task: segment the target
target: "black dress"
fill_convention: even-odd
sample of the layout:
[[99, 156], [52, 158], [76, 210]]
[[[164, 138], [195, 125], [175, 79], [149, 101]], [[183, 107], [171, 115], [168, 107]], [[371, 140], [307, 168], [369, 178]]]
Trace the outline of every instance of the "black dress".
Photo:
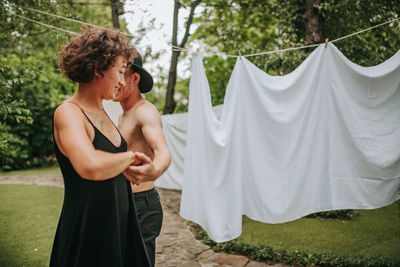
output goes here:
[[[92, 181], [80, 177], [74, 169], [68, 158], [61, 153], [53, 137], [56, 157], [63, 175], [65, 189], [63, 205], [53, 245], [50, 262], [50, 267], [58, 267], [62, 266], [69, 267], [97, 267], [101, 266], [108, 267], [125, 267], [129, 266], [146, 267], [150, 265], [138, 223], [135, 205], [129, 181], [121, 174], [105, 181]], [[127, 151], [127, 142], [121, 137], [121, 145], [117, 147], [96, 128], [84, 113], [94, 129], [94, 138], [92, 143], [96, 149], [113, 153]]]

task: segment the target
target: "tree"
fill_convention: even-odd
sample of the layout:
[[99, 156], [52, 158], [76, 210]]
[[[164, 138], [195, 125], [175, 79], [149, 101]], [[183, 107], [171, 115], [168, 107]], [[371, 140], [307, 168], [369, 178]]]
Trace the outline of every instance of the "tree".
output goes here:
[[[344, 36], [399, 17], [400, 15], [400, 6], [398, 2], [389, 0], [375, 1], [360, 0], [356, 1], [346, 0], [342, 1], [334, 0], [326, 0], [317, 7], [324, 18], [324, 25], [323, 35], [331, 40]], [[386, 25], [334, 43], [343, 54], [355, 63], [365, 66], [371, 66], [379, 64], [386, 60], [398, 51], [400, 46], [400, 35], [399, 21]]]
[[[211, 53], [217, 51], [231, 55], [238, 55], [240, 50], [242, 54], [250, 54], [262, 51], [273, 49], [272, 45], [276, 37], [275, 29], [278, 22], [278, 19], [272, 15], [272, 4], [259, 0], [250, 0], [246, 1], [234, 0], [228, 2], [224, 1], [210, 1], [204, 1], [204, 7], [202, 15], [195, 22], [201, 24], [191, 38], [202, 40], [209, 48]], [[203, 58], [212, 97], [212, 106], [222, 104], [225, 93], [225, 89], [237, 58], [216, 56], [207, 56]], [[265, 61], [265, 56], [251, 58], [252, 61], [263, 68], [268, 66]]]
[[[2, 114], [1, 122], [2, 140], [7, 144], [1, 155], [1, 169], [5, 170], [31, 167], [49, 155], [50, 150], [52, 153], [51, 134], [51, 110], [55, 88], [49, 88], [50, 83], [42, 67], [50, 68], [55, 73], [57, 43], [66, 39], [65, 33], [57, 34], [51, 29], [42, 27], [18, 16], [41, 21], [48, 24], [58, 25], [56, 18], [49, 18], [42, 14], [32, 12], [27, 8], [38, 8], [36, 1], [27, 1], [21, 5], [18, 1], [11, 1], [6, 5], [2, 5], [0, 11], [1, 20], [0, 25], [3, 30], [0, 34], [0, 52], [3, 56], [0, 61], [1, 90], [5, 93], [0, 95], [0, 102], [5, 103], [6, 114]], [[43, 3], [40, 7], [49, 12], [56, 12], [54, 6], [49, 3]], [[37, 156], [43, 152], [43, 157]], [[44, 116], [48, 120], [41, 120]]]
[[317, 11], [320, 11], [316, 8], [321, 4], [321, 0], [306, 0], [305, 3], [305, 12], [303, 16], [303, 17], [305, 21], [305, 33], [306, 45], [317, 44], [321, 43], [323, 39], [322, 33], [323, 31], [323, 26], [322, 15]]
[[21, 152], [20, 146], [22, 146], [27, 142], [11, 132], [11, 126], [7, 122], [11, 121], [17, 124], [32, 124], [33, 122], [30, 110], [26, 108], [26, 103], [23, 99], [18, 99], [15, 94], [15, 89], [19, 87], [20, 84], [24, 82], [22, 78], [15, 74], [15, 72], [11, 67], [13, 62], [8, 55], [4, 57], [0, 58], [0, 141], [0, 158], [1, 166], [0, 170], [4, 170], [11, 169], [11, 166], [16, 156], [26, 158], [27, 154]]
[[113, 27], [120, 29], [118, 28], [120, 28], [119, 17], [119, 16], [124, 14], [123, 5], [123, 3], [118, 0], [110, 0], [112, 17]]
[[[347, 0], [289, 0], [271, 1], [253, 0], [241, 1], [237, 0], [223, 1], [211, 1], [205, 1], [205, 7], [202, 15], [197, 21], [200, 25], [192, 37], [201, 40], [209, 46], [211, 51], [216, 50], [227, 54], [238, 55], [238, 50], [245, 54], [302, 46], [308, 44], [323, 43], [326, 37], [332, 40], [392, 19], [398, 18], [400, 14], [400, 5], [391, 0], [375, 1], [361, 0], [357, 1]], [[336, 42], [335, 45], [352, 61], [360, 65], [369, 66], [381, 63], [397, 52], [400, 45], [400, 33], [398, 21], [385, 26]], [[280, 53], [251, 57], [247, 58], [261, 69], [272, 75], [286, 74], [294, 70], [310, 54], [311, 50], [302, 49]], [[227, 81], [232, 70], [235, 59], [215, 57], [204, 57], [204, 62], [210, 86], [213, 105], [222, 104]]]
[[[185, 27], [185, 32], [183, 37], [181, 41], [178, 46], [177, 38], [178, 30], [178, 20], [179, 10], [183, 5], [179, 0], [175, 0], [174, 3], [173, 24], [172, 43], [173, 47], [180, 47], [183, 48], [188, 40], [190, 27], [192, 23], [194, 12], [201, 0], [196, 0], [190, 3], [190, 12]], [[163, 114], [168, 114], [173, 113], [176, 106], [176, 103], [174, 99], [174, 92], [176, 81], [176, 77], [177, 65], [179, 57], [181, 51], [176, 50], [174, 49], [172, 53], [171, 59], [171, 63], [169, 72], [167, 88], [165, 104]]]
[[[78, 33], [81, 28], [80, 24], [38, 12], [41, 11], [98, 25], [106, 25], [111, 23], [111, 16], [110, 7], [102, 2], [88, 2], [79, 1], [57, 2], [32, 0], [24, 1], [14, 0], [5, 5], [0, 5], [0, 52], [2, 56], [0, 60], [0, 123], [1, 151], [0, 156], [1, 170], [18, 169], [47, 165], [55, 163], [52, 135], [52, 117], [55, 107], [65, 99], [72, 95], [76, 89], [76, 84], [66, 79], [58, 70], [57, 54], [61, 45], [67, 43], [70, 35], [65, 32], [49, 28], [27, 20], [29, 19]], [[120, 26], [124, 28], [126, 24], [122, 22]]]

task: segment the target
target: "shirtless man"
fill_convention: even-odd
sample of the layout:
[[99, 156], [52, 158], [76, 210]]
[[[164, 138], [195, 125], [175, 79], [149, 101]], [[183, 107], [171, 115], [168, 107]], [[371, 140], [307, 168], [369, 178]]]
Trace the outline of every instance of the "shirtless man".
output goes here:
[[120, 89], [119, 93], [114, 101], [119, 101], [123, 109], [123, 114], [119, 117], [118, 129], [127, 142], [128, 146], [128, 150], [136, 152], [136, 162], [124, 174], [130, 181], [136, 206], [139, 223], [148, 254], [153, 266], [155, 263], [155, 239], [159, 234], [161, 229], [163, 214], [159, 196], [154, 186], [154, 181], [170, 166], [170, 154], [162, 130], [162, 123], [161, 118], [155, 106], [143, 98], [140, 93], [145, 93], [151, 90], [153, 85], [153, 79], [149, 73], [142, 68], [142, 61], [140, 55], [134, 59], [132, 66], [125, 73], [125, 78], [126, 86]]

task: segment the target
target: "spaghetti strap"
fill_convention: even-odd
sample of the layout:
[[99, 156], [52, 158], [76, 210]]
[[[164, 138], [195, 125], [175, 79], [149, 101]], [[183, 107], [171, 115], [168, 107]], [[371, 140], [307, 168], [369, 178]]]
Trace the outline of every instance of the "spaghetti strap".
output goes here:
[[96, 128], [95, 126], [84, 111], [79, 105], [71, 101], [66, 101], [62, 103], [70, 103], [75, 105], [80, 109], [91, 125], [95, 128]]
[[[98, 132], [106, 138], [113, 146], [117, 147], [119, 147], [115, 145], [103, 132], [99, 130], [96, 126], [90, 119], [81, 107], [77, 104], [71, 101], [66, 101], [62, 103], [71, 103], [75, 105], [80, 108], [80, 109], [87, 119], [94, 129], [96, 133], [97, 132]], [[106, 115], [107, 117], [111, 122], [114, 127], [117, 131], [120, 137], [120, 143], [119, 148], [125, 141], [122, 135], [119, 130], [112, 121], [108, 115], [103, 108], [103, 111]]]

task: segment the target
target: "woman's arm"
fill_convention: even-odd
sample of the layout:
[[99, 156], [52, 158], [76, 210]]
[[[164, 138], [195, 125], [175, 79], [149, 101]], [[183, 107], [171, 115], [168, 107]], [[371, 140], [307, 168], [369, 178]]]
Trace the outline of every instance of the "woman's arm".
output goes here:
[[124, 171], [134, 160], [134, 153], [130, 151], [119, 153], [110, 153], [95, 149], [90, 138], [85, 126], [86, 119], [80, 109], [74, 105], [67, 105], [63, 104], [56, 109], [54, 117], [54, 131], [57, 144], [60, 150], [70, 161], [76, 172], [83, 178], [90, 180], [105, 180], [116, 176]]

